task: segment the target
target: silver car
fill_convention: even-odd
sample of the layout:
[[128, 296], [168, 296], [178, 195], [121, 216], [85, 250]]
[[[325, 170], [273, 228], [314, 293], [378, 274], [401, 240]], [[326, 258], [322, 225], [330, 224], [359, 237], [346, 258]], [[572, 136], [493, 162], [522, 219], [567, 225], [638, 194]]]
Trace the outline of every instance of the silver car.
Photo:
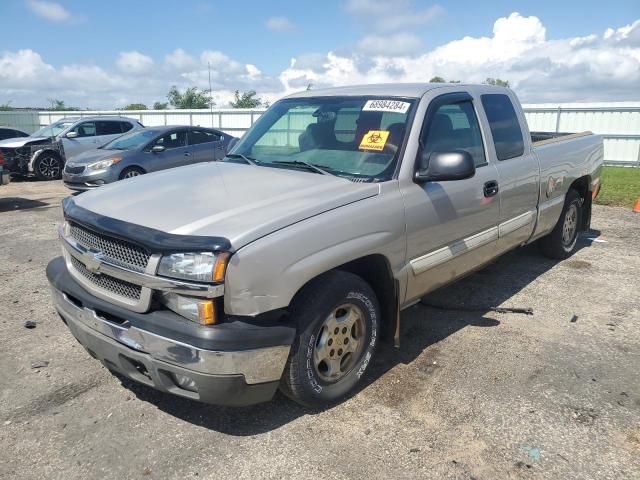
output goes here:
[[74, 157], [65, 165], [63, 176], [64, 184], [71, 189], [79, 191], [88, 190], [109, 183], [150, 172], [201, 162], [218, 160], [224, 157], [230, 145], [234, 144], [237, 139], [217, 130], [199, 127], [175, 126], [162, 126], [136, 131], [123, 135], [96, 149], [89, 150]]
[[37, 177], [42, 180], [52, 180], [60, 178], [65, 162], [71, 158], [87, 150], [94, 149], [131, 130], [139, 130], [145, 127], [136, 120], [126, 117], [108, 116], [96, 116], [92, 117], [72, 117], [64, 118], [44, 127], [27, 137], [7, 139], [0, 141], [0, 151], [3, 155], [10, 173]]

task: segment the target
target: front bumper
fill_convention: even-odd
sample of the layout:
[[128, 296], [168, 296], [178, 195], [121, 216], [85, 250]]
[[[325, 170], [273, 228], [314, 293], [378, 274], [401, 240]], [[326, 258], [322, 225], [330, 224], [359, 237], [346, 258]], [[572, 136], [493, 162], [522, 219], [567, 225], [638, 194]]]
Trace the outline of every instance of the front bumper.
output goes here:
[[90, 172], [85, 171], [79, 174], [71, 174], [64, 169], [62, 174], [62, 178], [65, 185], [69, 188], [76, 191], [84, 191], [97, 188], [105, 184], [114, 182], [118, 179], [114, 172], [109, 169], [107, 169]]
[[[279, 325], [262, 326], [248, 325], [240, 319], [211, 327], [198, 325], [170, 312], [159, 311], [142, 314], [130, 312], [92, 296], [78, 285], [70, 275], [63, 260], [56, 257], [47, 268], [47, 276], [51, 284], [56, 309], [75, 337], [91, 355], [99, 360], [108, 368], [136, 381], [162, 391], [208, 403], [233, 406], [243, 406], [270, 400], [278, 386], [294, 334], [293, 329]], [[178, 377], [188, 377], [196, 387], [197, 392], [179, 386]]]

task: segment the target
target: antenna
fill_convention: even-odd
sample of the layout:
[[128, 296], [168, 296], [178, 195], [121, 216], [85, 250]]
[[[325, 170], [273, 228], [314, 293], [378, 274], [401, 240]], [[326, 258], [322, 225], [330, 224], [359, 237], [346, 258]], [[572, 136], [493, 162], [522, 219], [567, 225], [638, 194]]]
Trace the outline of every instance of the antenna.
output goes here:
[[213, 127], [213, 106], [212, 95], [211, 74], [211, 66], [209, 60], [208, 63], [208, 74], [209, 90], [210, 104], [211, 122], [211, 127]]

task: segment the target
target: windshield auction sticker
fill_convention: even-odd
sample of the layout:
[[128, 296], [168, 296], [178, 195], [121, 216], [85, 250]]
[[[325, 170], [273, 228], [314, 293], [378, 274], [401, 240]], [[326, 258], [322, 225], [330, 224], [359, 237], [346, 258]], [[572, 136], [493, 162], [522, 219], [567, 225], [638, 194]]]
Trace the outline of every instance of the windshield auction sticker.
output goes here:
[[371, 130], [364, 135], [358, 149], [364, 150], [368, 150], [381, 151], [383, 150], [389, 135], [389, 131]]
[[363, 107], [362, 111], [378, 111], [383, 112], [406, 113], [411, 103], [402, 101], [392, 100], [386, 100], [382, 99], [380, 100], [368, 100]]

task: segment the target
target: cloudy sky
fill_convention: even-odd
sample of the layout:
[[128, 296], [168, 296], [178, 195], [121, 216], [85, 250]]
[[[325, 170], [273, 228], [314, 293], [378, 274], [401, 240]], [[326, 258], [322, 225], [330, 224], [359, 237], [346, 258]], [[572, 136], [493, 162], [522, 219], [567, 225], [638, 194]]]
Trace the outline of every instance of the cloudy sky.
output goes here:
[[579, 0], [522, 2], [497, 0], [490, 3], [462, 0], [451, 4], [414, 0], [235, 1], [193, 0], [143, 2], [112, 0], [105, 2], [30, 0], [1, 0], [0, 5], [0, 104], [8, 102], [13, 106], [46, 106], [51, 97], [82, 108], [117, 108], [133, 102], [165, 101], [170, 85], [208, 87], [208, 63], [211, 67], [212, 84], [218, 107], [227, 105], [235, 89], [258, 91], [261, 97], [272, 100], [302, 88], [377, 82], [424, 82], [435, 76], [478, 83], [491, 76], [508, 80], [524, 102], [612, 101], [640, 100], [640, 0]]

